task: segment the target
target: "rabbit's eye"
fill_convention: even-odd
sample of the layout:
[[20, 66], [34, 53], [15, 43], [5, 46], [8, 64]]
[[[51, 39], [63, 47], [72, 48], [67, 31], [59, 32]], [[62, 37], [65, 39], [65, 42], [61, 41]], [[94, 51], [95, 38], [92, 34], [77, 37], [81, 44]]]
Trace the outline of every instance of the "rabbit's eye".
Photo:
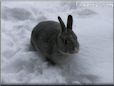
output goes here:
[[64, 43], [67, 44], [67, 40], [64, 40]]

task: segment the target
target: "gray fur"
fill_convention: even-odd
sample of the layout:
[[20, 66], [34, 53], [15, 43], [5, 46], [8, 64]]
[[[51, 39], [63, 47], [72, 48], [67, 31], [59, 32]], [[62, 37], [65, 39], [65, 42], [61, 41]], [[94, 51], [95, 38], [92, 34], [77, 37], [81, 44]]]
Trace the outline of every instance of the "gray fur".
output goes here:
[[[62, 54], [64, 57], [64, 54], [68, 54], [77, 53], [79, 49], [79, 44], [77, 38], [77, 37], [73, 31], [72, 32], [72, 27], [71, 29], [66, 28], [61, 18], [59, 16], [58, 19], [60, 23], [53, 21], [48, 21], [40, 22], [33, 30], [31, 36], [31, 43], [35, 50], [40, 51], [43, 55], [44, 56], [52, 61], [56, 63], [56, 60], [54, 59], [58, 59], [57, 58], [61, 60], [62, 58], [61, 59]], [[71, 17], [73, 16], [69, 15], [68, 20], [71, 20], [66, 22], [68, 23], [66, 24], [71, 23], [68, 25], [72, 25], [71, 24], [73, 21]], [[72, 26], [68, 26], [70, 27]]]

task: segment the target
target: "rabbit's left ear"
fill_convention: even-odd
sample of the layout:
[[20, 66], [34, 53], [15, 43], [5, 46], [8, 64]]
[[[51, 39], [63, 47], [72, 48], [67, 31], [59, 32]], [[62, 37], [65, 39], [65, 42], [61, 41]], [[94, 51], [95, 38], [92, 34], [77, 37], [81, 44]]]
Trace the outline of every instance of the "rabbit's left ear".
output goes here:
[[63, 21], [60, 16], [58, 16], [58, 20], [59, 20], [61, 26], [62, 32], [66, 31], [65, 25]]
[[72, 31], [72, 27], [73, 21], [72, 15], [68, 15], [67, 24], [67, 29], [71, 29]]

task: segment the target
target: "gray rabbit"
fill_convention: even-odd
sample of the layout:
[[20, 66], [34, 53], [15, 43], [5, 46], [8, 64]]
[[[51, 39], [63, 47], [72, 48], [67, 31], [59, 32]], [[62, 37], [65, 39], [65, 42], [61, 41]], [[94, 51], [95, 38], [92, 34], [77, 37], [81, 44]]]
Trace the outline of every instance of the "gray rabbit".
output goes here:
[[62, 59], [61, 56], [65, 58], [67, 58], [64, 55], [76, 53], [79, 51], [79, 43], [77, 37], [73, 31], [72, 29], [73, 19], [71, 15], [68, 15], [67, 24], [67, 28], [65, 25], [61, 18], [61, 17], [58, 16], [59, 23], [55, 21], [45, 21], [41, 22], [37, 25], [36, 26], [33, 30], [31, 34], [31, 43], [34, 49], [41, 52], [44, 57], [46, 57], [47, 60], [54, 64], [58, 63], [57, 62], [57, 60], [61, 60]]

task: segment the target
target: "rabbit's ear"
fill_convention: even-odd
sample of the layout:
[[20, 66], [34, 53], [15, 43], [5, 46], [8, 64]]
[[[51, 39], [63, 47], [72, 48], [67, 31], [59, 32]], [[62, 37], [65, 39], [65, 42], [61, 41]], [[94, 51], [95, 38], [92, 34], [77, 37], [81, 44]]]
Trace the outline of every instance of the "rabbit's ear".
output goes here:
[[72, 15], [68, 15], [67, 24], [67, 29], [71, 29], [72, 31], [72, 26], [73, 20]]
[[65, 25], [60, 16], [58, 16], [58, 19], [60, 23], [62, 29], [62, 33], [63, 32], [66, 30]]

